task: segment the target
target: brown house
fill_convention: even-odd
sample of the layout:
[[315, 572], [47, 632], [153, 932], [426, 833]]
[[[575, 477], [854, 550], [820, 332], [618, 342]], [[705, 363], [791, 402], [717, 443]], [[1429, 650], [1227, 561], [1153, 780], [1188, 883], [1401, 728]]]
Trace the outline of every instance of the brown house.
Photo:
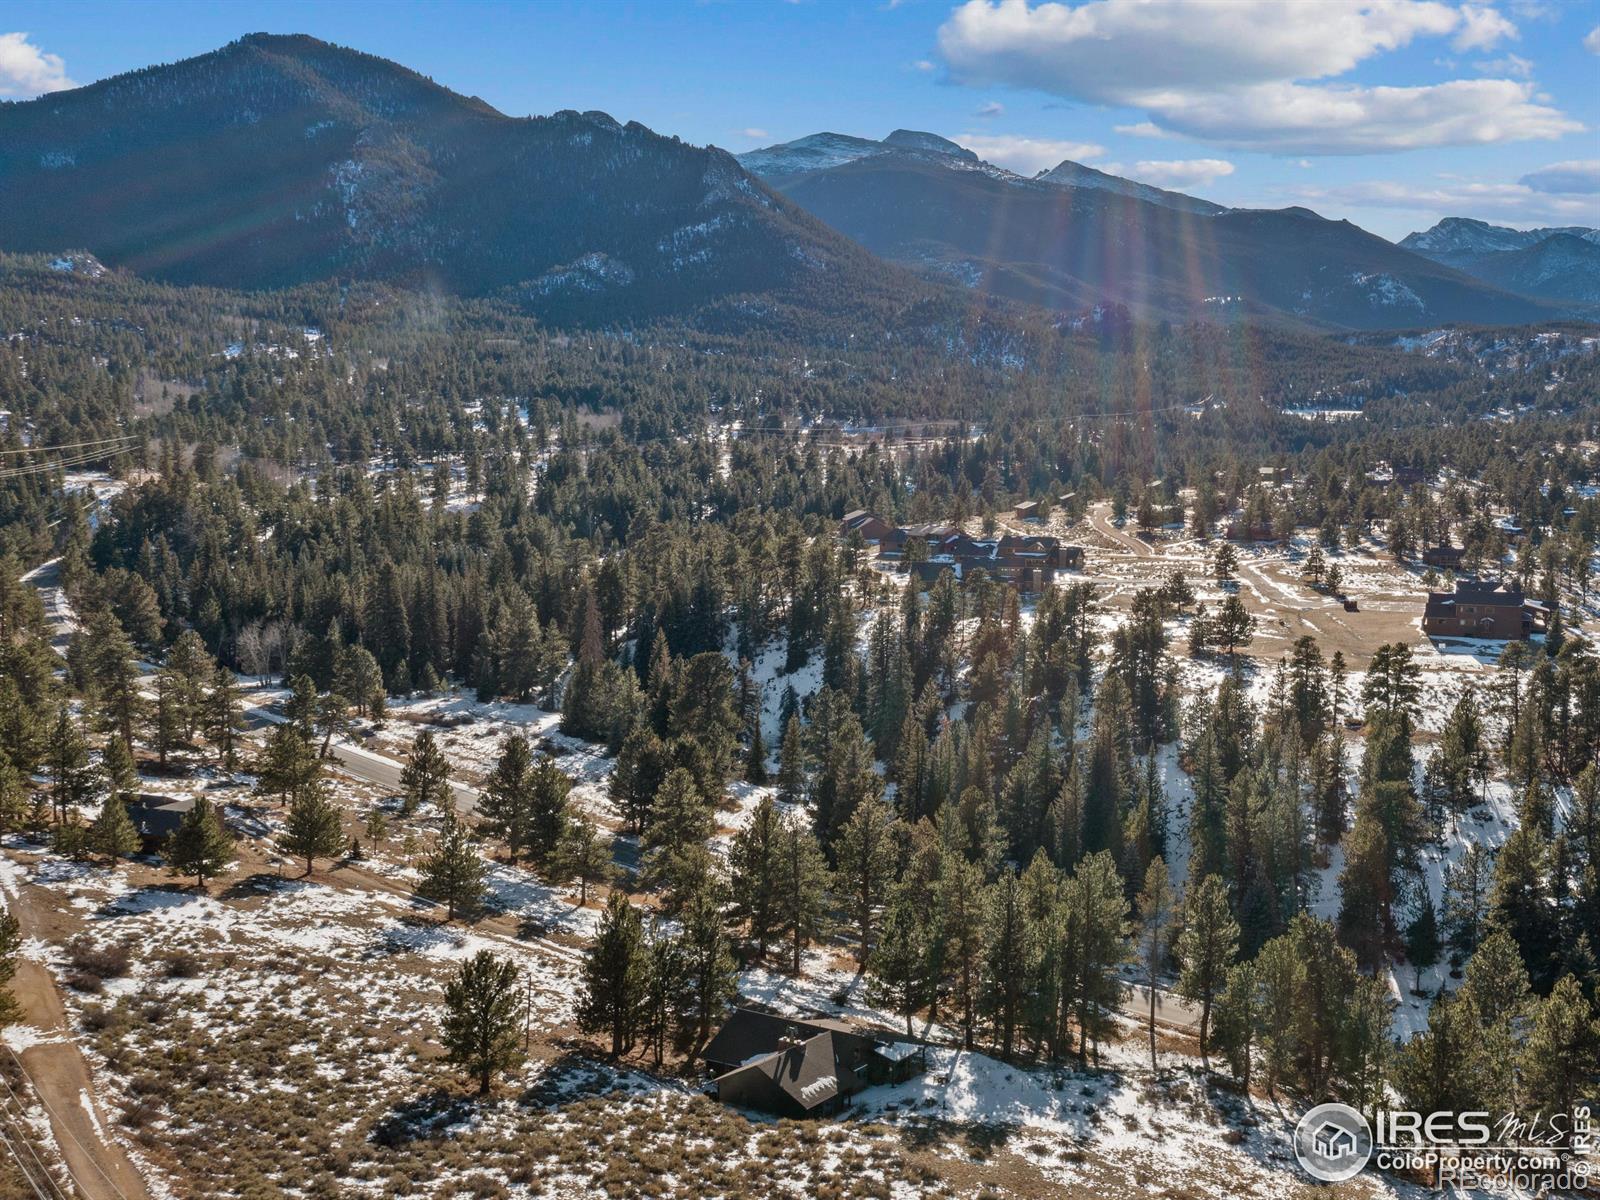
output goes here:
[[881, 545], [883, 537], [891, 532], [893, 527], [881, 518], [865, 510], [857, 510], [847, 514], [840, 520], [839, 533], [840, 538], [847, 538], [853, 533], [859, 533], [864, 541], [869, 545]]
[[1423, 632], [1429, 636], [1502, 640], [1519, 640], [1546, 627], [1544, 604], [1525, 599], [1520, 589], [1495, 582], [1472, 580], [1457, 580], [1453, 593], [1429, 592], [1423, 618]]
[[925, 1044], [879, 1030], [858, 1028], [829, 1017], [793, 1018], [744, 1007], [736, 1009], [701, 1054], [721, 1102], [788, 1117], [822, 1116], [840, 1112], [852, 1095], [873, 1084], [901, 1081], [927, 1068]]
[[1427, 565], [1443, 569], [1460, 570], [1464, 556], [1464, 548], [1447, 545], [1440, 545], [1425, 548], [1422, 554], [1422, 561]]
[[1016, 504], [1014, 511], [1016, 518], [1020, 520], [1031, 520], [1040, 519], [1042, 515], [1041, 507], [1037, 500]]

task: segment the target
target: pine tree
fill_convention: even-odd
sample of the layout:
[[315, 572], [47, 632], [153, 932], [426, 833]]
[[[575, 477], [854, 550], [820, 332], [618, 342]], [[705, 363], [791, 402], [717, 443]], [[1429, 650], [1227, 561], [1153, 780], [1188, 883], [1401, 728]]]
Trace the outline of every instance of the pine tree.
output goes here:
[[1177, 990], [1180, 995], [1201, 1005], [1199, 1045], [1203, 1063], [1208, 1065], [1208, 1046], [1212, 1009], [1238, 951], [1239, 927], [1229, 910], [1226, 886], [1218, 875], [1209, 875], [1190, 888], [1185, 900], [1184, 921], [1178, 943], [1178, 956], [1182, 964]]
[[506, 841], [510, 860], [515, 863], [529, 836], [531, 799], [532, 753], [526, 739], [518, 733], [506, 736], [482, 794], [481, 811], [487, 830]]
[[1492, 880], [1492, 860], [1481, 844], [1475, 842], [1469, 845], [1459, 861], [1448, 868], [1445, 876], [1444, 917], [1444, 935], [1451, 952], [1451, 962], [1458, 967], [1475, 951], [1481, 939], [1488, 916], [1488, 901]]
[[101, 753], [100, 768], [106, 784], [112, 796], [120, 799], [126, 797], [133, 789], [137, 779], [136, 766], [129, 746], [114, 734], [108, 738]]
[[175, 876], [194, 875], [197, 886], [204, 888], [207, 879], [220, 875], [235, 859], [232, 838], [223, 827], [209, 800], [202, 796], [197, 798], [193, 807], [184, 817], [179, 827], [168, 840], [165, 855], [170, 873]]
[[781, 823], [771, 796], [763, 796], [752, 813], [749, 822], [734, 835], [729, 853], [731, 896], [731, 918], [745, 927], [749, 940], [754, 943], [757, 961], [764, 960], [770, 944], [781, 932], [777, 912], [777, 899], [780, 859]]
[[1228, 1061], [1233, 1077], [1247, 1089], [1253, 1076], [1256, 1032], [1261, 1023], [1261, 1002], [1255, 959], [1233, 964], [1228, 968], [1225, 984], [1217, 998], [1215, 1006], [1215, 1036], [1217, 1044]]
[[829, 874], [825, 858], [813, 834], [794, 818], [788, 817], [782, 822], [778, 845], [776, 912], [778, 926], [789, 940], [791, 948], [791, 974], [799, 975], [801, 955], [806, 946], [823, 932], [825, 925], [825, 902], [829, 884]]
[[525, 989], [519, 985], [519, 973], [513, 961], [483, 949], [462, 965], [446, 986], [444, 999], [445, 1011], [441, 1038], [450, 1062], [464, 1068], [477, 1082], [480, 1096], [488, 1093], [495, 1073], [512, 1069], [523, 1060], [520, 1035], [526, 1000]]
[[101, 855], [108, 861], [129, 856], [139, 849], [140, 843], [139, 835], [120, 796], [113, 792], [105, 798], [100, 813], [87, 831], [87, 845], [91, 852]]
[[1420, 993], [1422, 972], [1439, 961], [1440, 941], [1435, 908], [1423, 884], [1417, 913], [1408, 924], [1405, 935], [1406, 955], [1414, 971], [1414, 992]]
[[642, 881], [647, 887], [664, 889], [666, 909], [674, 912], [703, 882], [706, 870], [705, 844], [713, 831], [711, 811], [690, 772], [680, 767], [670, 771], [655, 801], [653, 819], [641, 839]]
[[552, 858], [556, 873], [564, 880], [576, 879], [580, 887], [580, 906], [587, 904], [588, 892], [592, 886], [609, 883], [616, 877], [609, 837], [602, 837], [596, 825], [586, 818], [580, 817], [569, 821], [556, 854]]
[[1138, 915], [1142, 927], [1141, 942], [1141, 955], [1149, 1006], [1149, 1040], [1153, 1071], [1157, 1071], [1156, 1016], [1158, 981], [1171, 937], [1171, 921], [1174, 898], [1165, 863], [1159, 856], [1150, 861], [1137, 901]]
[[466, 826], [451, 809], [447, 809], [443, 825], [432, 852], [422, 863], [422, 879], [416, 891], [423, 897], [446, 903], [447, 908], [446, 921], [453, 921], [457, 915], [474, 912], [482, 902], [484, 891], [484, 865]]
[[529, 779], [528, 799], [527, 846], [531, 857], [536, 864], [548, 864], [559, 845], [567, 825], [568, 796], [573, 782], [547, 756], [541, 755], [535, 763]]
[[595, 937], [589, 948], [583, 971], [584, 983], [577, 1013], [579, 1027], [586, 1033], [609, 1032], [613, 1059], [632, 1049], [641, 1015], [640, 1009], [650, 983], [649, 964], [640, 917], [621, 890], [611, 893]]
[[653, 1064], [658, 1070], [663, 1062], [666, 1042], [672, 1031], [675, 1006], [684, 986], [684, 969], [683, 954], [679, 939], [667, 927], [665, 922], [655, 920], [651, 926], [643, 952], [644, 966], [644, 983], [638, 1008], [637, 1033], [651, 1050]]
[[1008, 1060], [1012, 1057], [1017, 1026], [1023, 1015], [1023, 1007], [1039, 951], [1037, 929], [1028, 911], [1024, 894], [1015, 871], [1006, 869], [988, 891], [984, 936], [985, 971], [983, 993], [984, 1010], [999, 1028], [1001, 1058]]
[[972, 1048], [983, 960], [985, 915], [982, 879], [975, 867], [959, 855], [948, 858], [936, 899], [946, 962], [953, 975], [955, 1001], [960, 1010], [964, 1049]]
[[415, 814], [423, 804], [432, 803], [444, 809], [450, 806], [449, 763], [438, 746], [431, 729], [423, 728], [414, 738], [408, 762], [401, 772], [400, 781], [403, 797], [403, 811], [408, 815]]
[[1493, 926], [1506, 932], [1516, 944], [1530, 976], [1543, 986], [1548, 984], [1559, 937], [1548, 884], [1549, 854], [1538, 832], [1525, 825], [1513, 832], [1501, 846], [1496, 858], [1489, 908], [1489, 920]]
[[1600, 1062], [1600, 1021], [1596, 1021], [1593, 1007], [1575, 976], [1566, 974], [1556, 983], [1549, 996], [1539, 1003], [1523, 1054], [1523, 1072], [1527, 1085], [1526, 1102], [1531, 1109], [1548, 1114], [1572, 1114], [1593, 1080], [1596, 1062]]
[[798, 716], [791, 716], [786, 723], [780, 750], [780, 763], [777, 798], [782, 803], [793, 806], [805, 803], [807, 791], [806, 775], [807, 765], [804, 730]]
[[274, 727], [255, 764], [257, 792], [266, 795], [276, 795], [281, 803], [312, 784], [321, 775], [322, 764], [305, 736], [296, 726], [287, 723]]
[[1101, 851], [1082, 859], [1067, 886], [1067, 938], [1077, 971], [1072, 991], [1078, 1025], [1080, 1068], [1087, 1069], [1091, 1043], [1096, 1046], [1109, 1029], [1123, 989], [1117, 971], [1128, 955], [1127, 942], [1128, 906], [1121, 878], [1110, 852]]
[[718, 887], [706, 886], [700, 888], [684, 905], [680, 915], [678, 1025], [686, 1045], [693, 1050], [703, 1046], [709, 1035], [712, 1022], [721, 1015], [728, 1001], [736, 996], [737, 971], [729, 947]]
[[890, 805], [875, 797], [868, 797], [860, 803], [840, 832], [835, 849], [837, 862], [834, 879], [852, 915], [857, 935], [857, 964], [865, 966], [871, 947], [874, 919], [894, 878], [897, 823]]
[[881, 1005], [904, 1017], [907, 1036], [912, 1034], [912, 1016], [926, 1001], [929, 985], [927, 974], [929, 932], [925, 901], [908, 886], [900, 885], [894, 889], [885, 910], [879, 937], [868, 963], [867, 995], [871, 1003]]
[[344, 849], [345, 843], [340, 813], [329, 797], [326, 789], [319, 779], [295, 791], [287, 816], [284, 833], [278, 842], [278, 849], [291, 856], [305, 859], [305, 875], [311, 874], [316, 857], [334, 857]]
[[58, 821], [65, 823], [76, 810], [88, 802], [97, 785], [97, 773], [90, 762], [86, 744], [75, 720], [64, 703], [58, 707], [56, 723], [48, 743], [47, 756], [52, 784], [52, 800]]

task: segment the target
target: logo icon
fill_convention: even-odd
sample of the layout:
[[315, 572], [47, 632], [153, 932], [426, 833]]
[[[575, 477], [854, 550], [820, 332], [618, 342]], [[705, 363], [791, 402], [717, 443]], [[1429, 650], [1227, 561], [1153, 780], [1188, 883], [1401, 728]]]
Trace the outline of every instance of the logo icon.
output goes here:
[[1294, 1141], [1296, 1157], [1307, 1173], [1319, 1181], [1334, 1183], [1350, 1180], [1365, 1167], [1373, 1152], [1373, 1139], [1367, 1120], [1358, 1111], [1343, 1103], [1326, 1103], [1313, 1108], [1304, 1114], [1296, 1126]]

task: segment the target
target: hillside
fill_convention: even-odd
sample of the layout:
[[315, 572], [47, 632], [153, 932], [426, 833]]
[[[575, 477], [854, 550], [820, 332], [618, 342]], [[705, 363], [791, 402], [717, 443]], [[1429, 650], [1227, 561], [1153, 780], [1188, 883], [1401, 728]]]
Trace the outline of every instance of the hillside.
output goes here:
[[613, 319], [682, 311], [730, 294], [809, 289], [817, 276], [841, 270], [869, 281], [883, 274], [867, 255], [751, 179], [730, 156], [588, 111], [516, 120], [393, 63], [304, 37], [256, 34], [209, 54], [0, 109], [0, 248], [17, 251], [89, 250], [108, 265], [171, 282], [259, 289], [336, 277], [392, 280], [470, 295], [505, 294], [546, 315]]
[[876, 153], [779, 181], [785, 193], [808, 210], [878, 254], [956, 278], [974, 288], [1054, 307], [1076, 307], [1103, 302], [1124, 303], [1143, 315], [1188, 316], [1237, 312], [1325, 327], [1400, 328], [1446, 321], [1513, 323], [1549, 318], [1551, 310], [1393, 245], [1348, 223], [1325, 220], [1307, 210], [1225, 210], [1209, 216], [1094, 187], [1069, 186], [1022, 178], [996, 168], [928, 154]]

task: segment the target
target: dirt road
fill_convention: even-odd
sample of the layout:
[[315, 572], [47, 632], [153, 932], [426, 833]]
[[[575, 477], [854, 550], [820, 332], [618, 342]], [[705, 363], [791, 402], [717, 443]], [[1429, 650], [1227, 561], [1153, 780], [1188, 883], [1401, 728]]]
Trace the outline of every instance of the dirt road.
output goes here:
[[[55, 1143], [81, 1194], [91, 1200], [149, 1200], [151, 1193], [121, 1146], [105, 1134], [111, 1118], [97, 1102], [88, 1066], [70, 1035], [67, 1015], [50, 971], [37, 961], [22, 958], [11, 986], [23, 1009], [25, 1025], [37, 1040], [20, 1051], [20, 1062], [47, 1114]], [[26, 936], [44, 936], [24, 899], [11, 904]], [[8, 1044], [0, 1054], [16, 1055]]]

